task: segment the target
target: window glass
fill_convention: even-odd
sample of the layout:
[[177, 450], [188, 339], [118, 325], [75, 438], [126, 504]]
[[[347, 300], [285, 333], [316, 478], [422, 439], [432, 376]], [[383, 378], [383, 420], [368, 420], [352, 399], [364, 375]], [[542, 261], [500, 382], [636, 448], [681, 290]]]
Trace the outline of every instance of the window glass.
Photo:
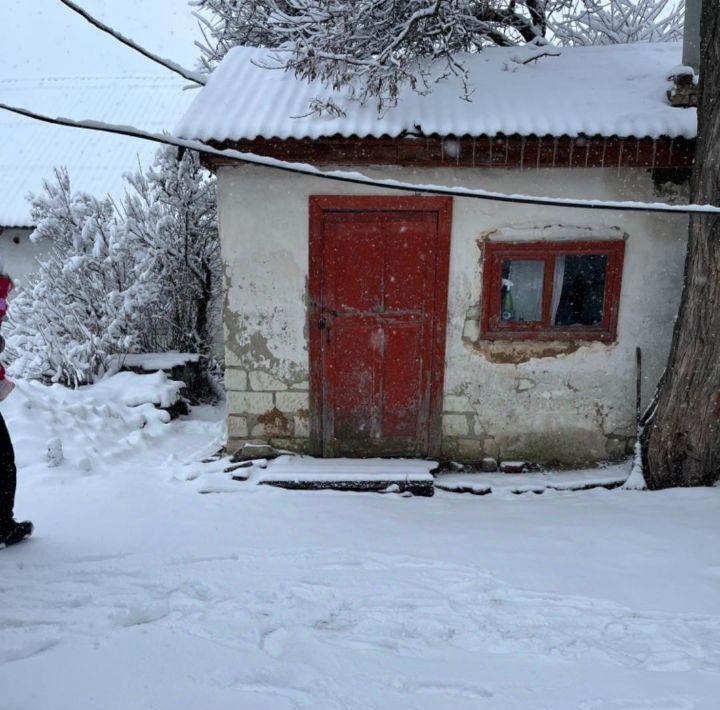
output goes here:
[[503, 260], [502, 269], [501, 292], [501, 320], [505, 322], [537, 322], [542, 320], [542, 300], [544, 269], [544, 262], [540, 260], [512, 260]]
[[490, 296], [483, 299], [481, 315], [481, 332], [487, 334], [488, 339], [531, 340], [594, 340], [610, 342], [616, 339], [625, 242], [618, 240], [569, 241], [491, 242], [484, 244], [483, 287]]
[[608, 255], [564, 255], [555, 257], [555, 264], [551, 321], [554, 325], [561, 326], [581, 325], [592, 326], [600, 324], [603, 320], [605, 286]]

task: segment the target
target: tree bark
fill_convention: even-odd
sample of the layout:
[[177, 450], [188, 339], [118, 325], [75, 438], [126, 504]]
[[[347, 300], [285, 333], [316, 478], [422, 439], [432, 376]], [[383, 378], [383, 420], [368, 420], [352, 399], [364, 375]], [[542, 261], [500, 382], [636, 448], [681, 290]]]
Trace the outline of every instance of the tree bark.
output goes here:
[[210, 309], [213, 294], [212, 271], [208, 264], [204, 266], [205, 274], [205, 278], [201, 288], [201, 293], [197, 300], [196, 320], [195, 325], [196, 327], [197, 347], [199, 353], [207, 355], [211, 352], [212, 346], [209, 329], [210, 315]]
[[[720, 479], [720, 217], [713, 215], [699, 215], [690, 217], [689, 237], [683, 292], [666, 371], [658, 387], [655, 403], [646, 415], [642, 439], [645, 481], [650, 489], [678, 486], [710, 485]], [[720, 205], [720, 3], [716, 0], [704, 0], [701, 23], [701, 50], [699, 124], [696, 158], [691, 181], [692, 202]]]

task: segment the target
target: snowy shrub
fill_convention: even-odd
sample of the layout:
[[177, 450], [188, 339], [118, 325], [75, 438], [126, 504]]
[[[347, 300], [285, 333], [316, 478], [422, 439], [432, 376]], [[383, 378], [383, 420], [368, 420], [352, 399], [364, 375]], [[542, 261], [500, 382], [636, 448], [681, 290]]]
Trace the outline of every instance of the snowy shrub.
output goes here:
[[47, 239], [51, 246], [49, 254], [40, 264], [38, 272], [16, 296], [9, 311], [8, 354], [13, 361], [13, 372], [32, 377], [45, 377], [71, 385], [85, 384], [106, 371], [111, 355], [133, 349], [143, 305], [153, 290], [142, 283], [138, 252], [129, 241], [112, 203], [83, 193], [72, 193], [67, 171], [56, 170], [54, 183], [44, 182], [44, 194], [32, 200], [32, 215], [37, 226], [33, 239]]
[[138, 244], [143, 253], [155, 290], [153, 325], [139, 333], [139, 344], [146, 353], [173, 350], [208, 354], [211, 349], [213, 336], [220, 324], [218, 302], [221, 268], [217, 220], [215, 182], [201, 166], [197, 154], [187, 153], [178, 161], [176, 148], [166, 147], [159, 151], [154, 165], [144, 174], [138, 173], [128, 178], [131, 188], [123, 204], [125, 224], [129, 242]]
[[163, 148], [147, 173], [128, 177], [128, 190], [120, 205], [82, 193], [72, 193], [68, 172], [56, 169], [54, 182], [44, 183], [44, 193], [32, 199], [32, 214], [37, 227], [32, 239], [46, 239], [51, 246], [49, 255], [40, 262], [38, 272], [15, 297], [9, 312], [7, 351], [14, 374], [50, 380], [72, 386], [89, 383], [106, 373], [118, 355], [135, 352], [174, 350], [209, 352], [217, 320], [214, 308], [220, 272], [214, 181], [202, 171], [197, 156], [188, 152], [178, 162], [175, 149]]

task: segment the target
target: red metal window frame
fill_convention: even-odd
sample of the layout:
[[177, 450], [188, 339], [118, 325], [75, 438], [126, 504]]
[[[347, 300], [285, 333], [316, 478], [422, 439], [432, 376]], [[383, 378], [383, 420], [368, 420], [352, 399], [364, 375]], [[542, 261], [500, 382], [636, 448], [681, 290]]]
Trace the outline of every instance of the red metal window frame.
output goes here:
[[[604, 241], [510, 242], [486, 242], [483, 247], [483, 291], [481, 321], [481, 337], [486, 340], [560, 340], [565, 341], [586, 340], [613, 342], [616, 337], [625, 243], [621, 240]], [[567, 326], [559, 327], [551, 325], [550, 318], [555, 257], [561, 255], [607, 255], [604, 301], [603, 322], [597, 326]], [[524, 323], [504, 322], [500, 320], [502, 266], [503, 260], [526, 259], [543, 261], [545, 266], [542, 299], [542, 319], [537, 323]]]

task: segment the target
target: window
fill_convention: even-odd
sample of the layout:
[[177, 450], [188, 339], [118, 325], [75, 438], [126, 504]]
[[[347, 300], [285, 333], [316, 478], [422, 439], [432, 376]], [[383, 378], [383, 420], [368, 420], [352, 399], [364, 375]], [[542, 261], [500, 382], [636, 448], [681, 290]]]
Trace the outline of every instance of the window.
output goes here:
[[506, 243], [492, 242], [484, 244], [484, 266], [482, 328], [483, 338], [490, 339], [590, 340], [611, 341], [615, 340], [624, 248], [624, 242], [618, 240], [598, 242], [544, 242]]

